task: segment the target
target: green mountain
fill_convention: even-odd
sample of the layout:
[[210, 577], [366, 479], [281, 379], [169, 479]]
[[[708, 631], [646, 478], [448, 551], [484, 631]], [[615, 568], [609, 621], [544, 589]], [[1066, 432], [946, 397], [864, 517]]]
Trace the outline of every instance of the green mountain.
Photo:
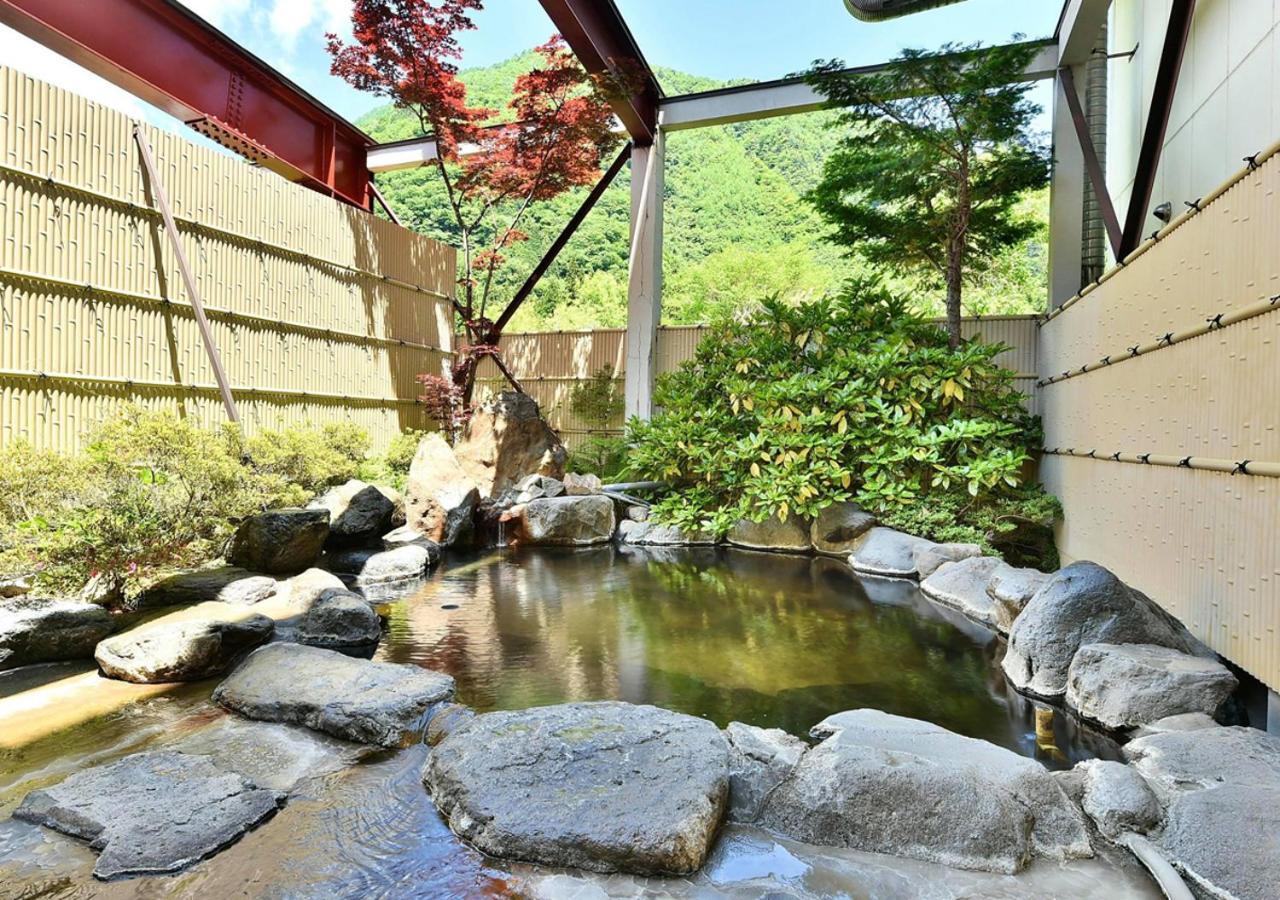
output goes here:
[[[866, 265], [823, 240], [824, 226], [802, 195], [819, 180], [824, 160], [840, 136], [825, 112], [668, 134], [664, 210], [664, 324], [694, 324], [767, 295], [797, 297], [829, 291]], [[594, 208], [508, 329], [520, 331], [612, 327], [625, 325], [630, 174], [624, 170]], [[1044, 246], [1038, 240], [1009, 254], [970, 296], [972, 312], [1025, 312], [1043, 306]], [[457, 244], [442, 185], [433, 168], [379, 175], [378, 185], [406, 225], [418, 231]], [[519, 286], [586, 195], [582, 189], [530, 210], [522, 227], [531, 239], [504, 252], [509, 261], [501, 271], [490, 302], [500, 308]], [[498, 64], [461, 72], [471, 104], [504, 109], [517, 76], [531, 67], [536, 57], [531, 51]], [[386, 105], [363, 117], [358, 124], [378, 141], [404, 140], [420, 133], [414, 116]], [[717, 88], [727, 83], [671, 70], [657, 70], [667, 93], [678, 94]], [[922, 310], [940, 309], [938, 296], [902, 282], [900, 288], [918, 295]], [[1028, 202], [1039, 209], [1045, 198], [1033, 198]]]

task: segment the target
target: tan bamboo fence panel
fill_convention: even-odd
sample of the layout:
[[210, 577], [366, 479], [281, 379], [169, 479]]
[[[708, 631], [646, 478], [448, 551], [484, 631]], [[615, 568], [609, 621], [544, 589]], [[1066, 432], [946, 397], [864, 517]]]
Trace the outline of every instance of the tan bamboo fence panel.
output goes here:
[[1058, 544], [1067, 560], [1089, 558], [1109, 567], [1176, 615], [1202, 640], [1276, 690], [1280, 687], [1280, 356], [1280, 159], [1264, 154], [1239, 176], [1145, 244], [1101, 282], [1048, 318], [1041, 328], [1040, 355], [1045, 382], [1039, 390], [1049, 453], [1041, 463], [1041, 479], [1065, 504]]
[[[210, 425], [226, 418], [175, 261], [141, 167], [129, 116], [0, 66], [0, 445], [22, 437], [49, 448], [74, 449], [93, 425], [124, 401], [174, 409]], [[452, 352], [452, 319], [448, 297], [454, 281], [454, 250], [221, 153], [150, 126], [146, 127], [244, 424], [251, 430], [305, 422], [351, 421], [365, 426], [380, 445], [401, 429], [429, 427], [414, 380], [420, 372], [437, 372]]]
[[[625, 369], [625, 329], [602, 329], [598, 330], [507, 334], [500, 341], [504, 361], [529, 394], [537, 400], [552, 426], [571, 448], [592, 435], [613, 436], [623, 433], [623, 418], [620, 412], [606, 423], [587, 421], [572, 406], [573, 389], [607, 366], [612, 371], [620, 407]], [[961, 325], [966, 336], [979, 336], [987, 342], [1004, 344], [1011, 348], [998, 356], [1000, 363], [1017, 374], [1015, 383], [1026, 396], [1028, 408], [1035, 410], [1035, 395], [1038, 316], [994, 316], [964, 319]], [[657, 373], [669, 373], [693, 357], [707, 326], [666, 326], [659, 328], [657, 346]], [[506, 381], [492, 361], [484, 360], [478, 370], [479, 397], [504, 388]]]

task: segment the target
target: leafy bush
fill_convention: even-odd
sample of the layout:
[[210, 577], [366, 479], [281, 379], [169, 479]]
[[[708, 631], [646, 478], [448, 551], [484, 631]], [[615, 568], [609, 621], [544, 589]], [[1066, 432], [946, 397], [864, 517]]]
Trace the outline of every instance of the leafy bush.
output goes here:
[[265, 505], [298, 505], [328, 487], [356, 477], [369, 451], [369, 436], [363, 428], [347, 423], [330, 423], [321, 425], [307, 425], [260, 432], [243, 440], [238, 449], [240, 457], [247, 460], [259, 478], [261, 488], [267, 492]]
[[624, 437], [592, 436], [583, 441], [577, 448], [572, 451], [566, 467], [568, 471], [598, 474], [606, 483], [616, 480], [623, 475], [627, 467], [627, 457], [628, 447]]
[[[751, 314], [715, 324], [689, 363], [660, 380], [654, 402], [662, 411], [650, 422], [629, 422], [629, 471], [639, 477], [669, 481], [676, 489], [653, 508], [656, 519], [723, 535], [739, 518], [811, 517], [835, 502], [855, 500], [890, 523], [912, 521], [908, 530], [937, 539], [978, 537], [990, 511], [1008, 503], [1041, 502], [1039, 489], [1019, 488], [1037, 423], [1023, 411], [1010, 372], [994, 362], [1005, 347], [969, 341], [949, 350], [946, 333], [909, 312], [905, 304], [871, 281], [854, 281], [837, 298], [792, 305], [770, 299]], [[946, 508], [946, 518], [932, 518], [921, 511]]]
[[428, 432], [423, 430], [407, 430], [392, 438], [385, 453], [381, 455], [368, 458], [360, 467], [358, 477], [367, 482], [391, 486], [398, 490], [404, 490], [410, 468], [420, 442]]

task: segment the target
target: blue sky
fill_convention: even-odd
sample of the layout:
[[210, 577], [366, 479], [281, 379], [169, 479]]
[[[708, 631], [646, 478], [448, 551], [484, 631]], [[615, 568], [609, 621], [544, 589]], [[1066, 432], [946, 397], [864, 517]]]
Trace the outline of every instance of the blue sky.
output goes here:
[[[717, 78], [772, 79], [804, 68], [815, 58], [840, 57], [852, 65], [886, 61], [906, 46], [933, 48], [948, 42], [1004, 42], [1017, 32], [1038, 38], [1052, 33], [1061, 5], [1060, 0], [975, 0], [888, 23], [866, 24], [851, 18], [841, 0], [616, 0], [650, 63]], [[347, 118], [356, 119], [376, 104], [331, 76], [323, 46], [325, 31], [347, 32], [351, 0], [186, 0], [187, 5]], [[0, 25], [0, 61], [158, 125], [190, 133], [161, 112]], [[490, 0], [476, 19], [478, 30], [464, 36], [465, 65], [481, 66], [503, 60], [546, 39], [553, 29], [537, 0]]]

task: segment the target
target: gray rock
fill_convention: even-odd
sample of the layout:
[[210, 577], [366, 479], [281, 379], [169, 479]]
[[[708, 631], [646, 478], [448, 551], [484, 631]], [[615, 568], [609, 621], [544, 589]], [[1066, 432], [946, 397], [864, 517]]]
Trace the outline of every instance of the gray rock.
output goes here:
[[1156, 734], [1130, 741], [1123, 748], [1125, 755], [1151, 786], [1163, 803], [1168, 804], [1178, 793], [1230, 785], [1272, 787], [1280, 788], [1280, 738], [1254, 728], [1235, 726]]
[[1163, 718], [1156, 721], [1139, 726], [1133, 733], [1134, 739], [1151, 735], [1172, 732], [1191, 731], [1219, 727], [1219, 723], [1212, 717], [1203, 713], [1184, 713]]
[[333, 590], [344, 590], [346, 586], [343, 581], [331, 572], [317, 568], [311, 568], [283, 582], [279, 593], [284, 601], [284, 615], [289, 616], [299, 616], [305, 614], [325, 592]]
[[1114, 730], [1127, 729], [1177, 714], [1200, 712], [1211, 716], [1238, 685], [1237, 679], [1227, 668], [1214, 660], [1193, 656], [1165, 647], [1146, 644], [1099, 644], [1082, 645], [1069, 666], [1065, 698], [1067, 704], [1083, 716]]
[[1083, 777], [1082, 807], [1105, 837], [1112, 839], [1127, 831], [1146, 833], [1161, 823], [1162, 811], [1157, 799], [1143, 778], [1135, 769], [1118, 762], [1094, 759], [1080, 763], [1075, 768]]
[[235, 566], [223, 566], [178, 573], [161, 580], [144, 591], [139, 599], [139, 607], [146, 608], [191, 604], [213, 601], [242, 605], [252, 605], [274, 596], [281, 586], [277, 579]]
[[1275, 900], [1280, 882], [1280, 830], [1276, 827], [1280, 806], [1280, 785], [1265, 786], [1229, 784], [1214, 789], [1191, 792], [1177, 797], [1169, 806], [1165, 827], [1158, 842], [1160, 847], [1201, 896], [1237, 900]]
[[450, 546], [465, 542], [472, 535], [474, 514], [481, 495], [475, 483], [463, 469], [454, 452], [442, 435], [433, 432], [422, 439], [412, 462], [406, 484], [405, 503], [406, 525], [442, 546]]
[[288, 574], [302, 571], [312, 565], [319, 557], [329, 533], [328, 510], [322, 509], [281, 508], [267, 511], [247, 518], [238, 527], [231, 541], [226, 557], [229, 563], [249, 570], [271, 574]]
[[960, 868], [1007, 873], [1022, 871], [1034, 853], [1057, 858], [1090, 856], [1092, 852], [1082, 816], [1058, 782], [1039, 763], [987, 742], [963, 737], [926, 722], [889, 715], [872, 708], [839, 713], [823, 721], [811, 733], [823, 741], [803, 756], [791, 777], [770, 795], [760, 820], [762, 825], [801, 841], [909, 857]]
[[115, 621], [111, 614], [99, 606], [74, 600], [52, 599], [23, 596], [0, 601], [0, 670], [39, 663], [91, 658], [96, 645], [114, 630]]
[[411, 664], [393, 664], [354, 659], [332, 650], [296, 644], [276, 643], [255, 650], [213, 693], [214, 702], [249, 718], [296, 724], [351, 741], [394, 747], [420, 731], [433, 706], [453, 697], [453, 678]]
[[813, 548], [820, 554], [846, 557], [852, 552], [855, 542], [877, 523], [875, 517], [854, 502], [840, 502], [824, 508], [813, 521], [810, 527], [810, 541]]
[[1068, 666], [1081, 646], [1093, 643], [1144, 643], [1161, 645], [1200, 656], [1208, 651], [1176, 620], [1141, 593], [1129, 587], [1106, 569], [1092, 562], [1076, 562], [1064, 568], [1051, 577], [1020, 614], [1011, 629], [1003, 670], [1017, 689], [1046, 697], [1058, 697], [1066, 693]]
[[743, 823], [753, 823], [759, 818], [767, 800], [774, 790], [791, 775], [808, 747], [804, 742], [779, 729], [764, 729], [733, 721], [724, 731], [729, 744], [730, 801], [728, 813], [728, 820]]
[[647, 522], [650, 517], [650, 510], [648, 506], [634, 505], [628, 505], [626, 513], [627, 520], [639, 523]]
[[560, 480], [547, 476], [534, 474], [527, 476], [519, 481], [513, 489], [514, 493], [513, 505], [524, 504], [536, 499], [556, 497], [565, 494], [565, 484]]
[[915, 559], [915, 551], [935, 545], [931, 541], [903, 533], [890, 528], [877, 526], [870, 529], [856, 541], [849, 562], [858, 573], [883, 577], [914, 578], [918, 576]]
[[982, 548], [975, 544], [963, 543], [948, 543], [944, 544], [933, 544], [915, 547], [914, 558], [917, 576], [922, 579], [926, 579], [946, 563], [962, 561], [982, 556]]
[[29, 594], [32, 589], [32, 575], [28, 573], [21, 573], [17, 574], [0, 575], [0, 599], [9, 599]]
[[330, 530], [326, 545], [331, 548], [342, 547], [371, 542], [390, 529], [396, 510], [396, 499], [390, 496], [381, 488], [356, 479], [352, 479], [341, 485], [331, 488], [313, 500], [307, 507], [328, 510]]
[[734, 546], [751, 549], [793, 553], [807, 553], [812, 549], [809, 524], [803, 519], [791, 515], [784, 522], [775, 515], [759, 523], [748, 519], [739, 520], [728, 533], [726, 540]]
[[457, 703], [443, 703], [436, 707], [432, 714], [425, 731], [424, 740], [428, 746], [434, 747], [455, 730], [465, 725], [476, 717], [476, 713], [470, 707]]
[[367, 601], [359, 595], [345, 590], [332, 590], [324, 592], [303, 617], [297, 629], [297, 639], [303, 644], [334, 649], [353, 648], [363, 648], [377, 643], [382, 633], [381, 623], [377, 614]]
[[567, 496], [534, 500], [518, 509], [517, 528], [520, 543], [533, 545], [552, 545], [583, 546], [604, 543], [612, 540], [616, 524], [616, 515], [613, 501], [605, 495]]
[[1048, 574], [1029, 568], [1016, 568], [1006, 564], [995, 571], [987, 586], [987, 592], [995, 605], [995, 625], [1001, 633], [1008, 634], [1018, 616], [1034, 596], [1050, 578]]
[[921, 582], [921, 591], [931, 599], [958, 610], [974, 620], [991, 627], [995, 626], [997, 619], [996, 605], [987, 592], [987, 586], [993, 574], [1006, 564], [996, 557], [975, 556], [952, 562], [944, 562]]
[[628, 519], [620, 523], [618, 529], [619, 541], [626, 544], [662, 546], [712, 545], [716, 543], [713, 537], [701, 532], [690, 535], [675, 526], [658, 524], [652, 521], [636, 521]]
[[646, 875], [681, 874], [696, 871], [705, 859], [726, 807], [729, 785], [726, 740], [711, 722], [649, 706], [599, 701], [484, 714], [451, 733], [432, 750], [423, 779], [441, 813], [459, 836], [491, 855], [549, 865]]
[[537, 403], [528, 394], [507, 390], [481, 404], [472, 414], [455, 449], [456, 457], [468, 481], [477, 486], [480, 496], [487, 498], [499, 496], [529, 474], [537, 474], [559, 479], [563, 477], [567, 451], [563, 444], [542, 418]]
[[582, 496], [599, 494], [603, 492], [603, 482], [596, 474], [582, 474], [569, 472], [565, 475], [562, 481], [565, 495]]
[[441, 556], [440, 545], [408, 526], [403, 526], [383, 535], [381, 540], [382, 550], [394, 550], [404, 546], [419, 546], [427, 550], [433, 565], [438, 562]]
[[105, 879], [178, 871], [225, 848], [249, 830], [271, 817], [284, 802], [284, 794], [259, 788], [236, 773], [219, 768], [206, 756], [159, 751], [134, 754], [112, 763], [75, 773], [57, 785], [30, 793], [13, 813], [15, 818], [38, 824], [90, 842], [90, 847], [100, 852], [93, 875]]
[[93, 655], [103, 673], [112, 678], [137, 683], [161, 683], [195, 681], [226, 673], [244, 653], [268, 640], [274, 631], [274, 620], [256, 613], [246, 614], [242, 608], [216, 603], [207, 603], [191, 608], [190, 615], [175, 620], [167, 617], [138, 626], [99, 643]]
[[353, 576], [358, 586], [376, 585], [413, 580], [423, 578], [432, 565], [439, 560], [427, 548], [416, 544], [408, 544], [392, 550], [377, 551], [364, 549], [347, 550], [325, 556], [324, 565], [332, 571]]

